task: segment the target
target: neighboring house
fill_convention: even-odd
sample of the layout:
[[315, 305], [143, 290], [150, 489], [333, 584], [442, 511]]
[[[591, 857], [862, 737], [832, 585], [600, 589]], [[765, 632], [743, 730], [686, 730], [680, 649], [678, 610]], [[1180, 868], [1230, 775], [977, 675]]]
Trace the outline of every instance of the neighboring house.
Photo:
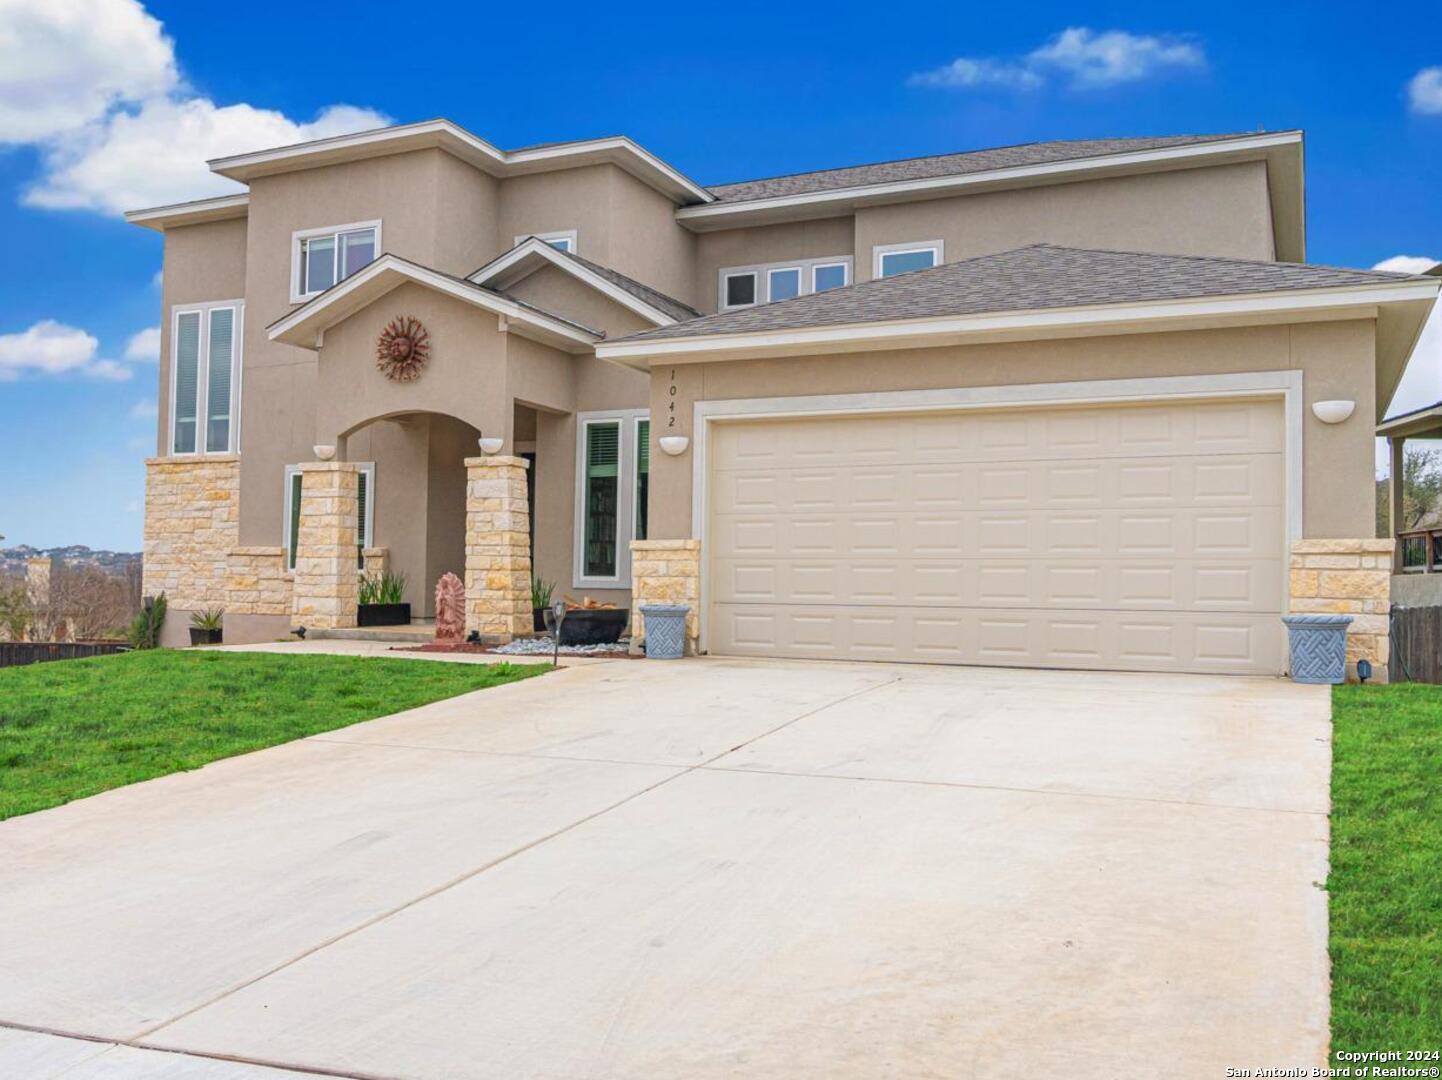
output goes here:
[[[1220, 672], [1281, 672], [1286, 664], [1281, 612], [1357, 606], [1353, 654], [1385, 658], [1387, 594], [1373, 534], [1372, 425], [1386, 407], [1438, 287], [1437, 279], [1306, 265], [1300, 132], [1043, 143], [703, 187], [624, 137], [503, 151], [442, 120], [219, 159], [211, 169], [248, 185], [248, 193], [132, 213], [130, 220], [166, 234], [159, 455], [147, 464], [146, 591], [168, 591], [176, 642], [191, 608], [225, 606], [227, 641], [259, 640], [353, 623], [357, 563], [404, 570], [419, 614], [443, 571], [465, 573], [469, 627], [496, 638], [528, 631], [530, 569], [565, 593], [624, 604], [668, 597], [692, 604], [692, 647], [724, 654]], [[1308, 407], [1320, 399], [1355, 401], [1355, 419], [1325, 424]], [[430, 350], [418, 374], [403, 363], [423, 335]]]

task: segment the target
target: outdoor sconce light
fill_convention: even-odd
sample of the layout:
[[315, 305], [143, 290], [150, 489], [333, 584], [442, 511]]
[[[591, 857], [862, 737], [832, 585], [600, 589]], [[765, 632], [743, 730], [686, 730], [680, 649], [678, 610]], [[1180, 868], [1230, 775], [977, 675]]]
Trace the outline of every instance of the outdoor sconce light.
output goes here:
[[487, 437], [483, 436], [478, 439], [478, 444], [482, 454], [489, 456], [497, 453], [502, 449], [504, 439], [499, 437]]
[[1351, 400], [1329, 400], [1314, 402], [1311, 408], [1315, 416], [1324, 423], [1333, 424], [1343, 422], [1351, 416], [1355, 408], [1355, 402]]
[[671, 456], [677, 456], [685, 452], [689, 444], [689, 437], [682, 435], [668, 435], [659, 437], [659, 445], [664, 452]]
[[317, 459], [324, 462], [332, 460], [336, 453], [337, 447], [334, 445], [314, 445], [313, 451]]

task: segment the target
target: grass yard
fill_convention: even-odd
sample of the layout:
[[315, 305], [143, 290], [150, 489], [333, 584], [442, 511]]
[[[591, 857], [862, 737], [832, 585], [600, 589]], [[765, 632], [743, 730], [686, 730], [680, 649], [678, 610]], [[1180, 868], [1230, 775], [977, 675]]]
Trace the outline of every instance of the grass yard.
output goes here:
[[0, 819], [39, 810], [111, 789], [461, 694], [538, 675], [550, 666], [488, 665], [338, 656], [157, 650], [86, 659], [42, 663], [0, 670]]
[[1339, 687], [1334, 690], [1333, 803], [1329, 889], [1333, 1051], [1442, 1049], [1442, 687], [1401, 683], [1393, 686]]

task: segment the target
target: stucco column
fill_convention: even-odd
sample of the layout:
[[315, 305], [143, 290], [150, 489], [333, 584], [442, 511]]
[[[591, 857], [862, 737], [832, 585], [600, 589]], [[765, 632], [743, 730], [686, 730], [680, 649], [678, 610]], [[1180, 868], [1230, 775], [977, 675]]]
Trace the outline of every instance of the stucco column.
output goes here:
[[526, 485], [527, 460], [518, 457], [498, 455], [464, 459], [467, 471], [466, 527], [466, 631], [478, 631], [486, 641], [503, 642], [532, 631], [530, 585], [532, 568], [529, 538], [530, 513]]
[[316, 629], [354, 628], [357, 621], [358, 583], [358, 466], [346, 462], [316, 462], [299, 465], [302, 482], [291, 616], [293, 625]]

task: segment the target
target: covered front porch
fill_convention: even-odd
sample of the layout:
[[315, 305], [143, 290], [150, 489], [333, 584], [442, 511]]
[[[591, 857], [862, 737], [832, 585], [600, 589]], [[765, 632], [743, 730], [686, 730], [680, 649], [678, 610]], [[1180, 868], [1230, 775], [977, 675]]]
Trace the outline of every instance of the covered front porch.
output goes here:
[[1404, 499], [1406, 451], [1408, 442], [1442, 440], [1442, 401], [1392, 418], [1377, 426], [1377, 435], [1387, 439], [1390, 465], [1388, 485], [1389, 531], [1395, 542], [1391, 601], [1398, 606], [1442, 606], [1442, 521], [1431, 515], [1409, 521]]

